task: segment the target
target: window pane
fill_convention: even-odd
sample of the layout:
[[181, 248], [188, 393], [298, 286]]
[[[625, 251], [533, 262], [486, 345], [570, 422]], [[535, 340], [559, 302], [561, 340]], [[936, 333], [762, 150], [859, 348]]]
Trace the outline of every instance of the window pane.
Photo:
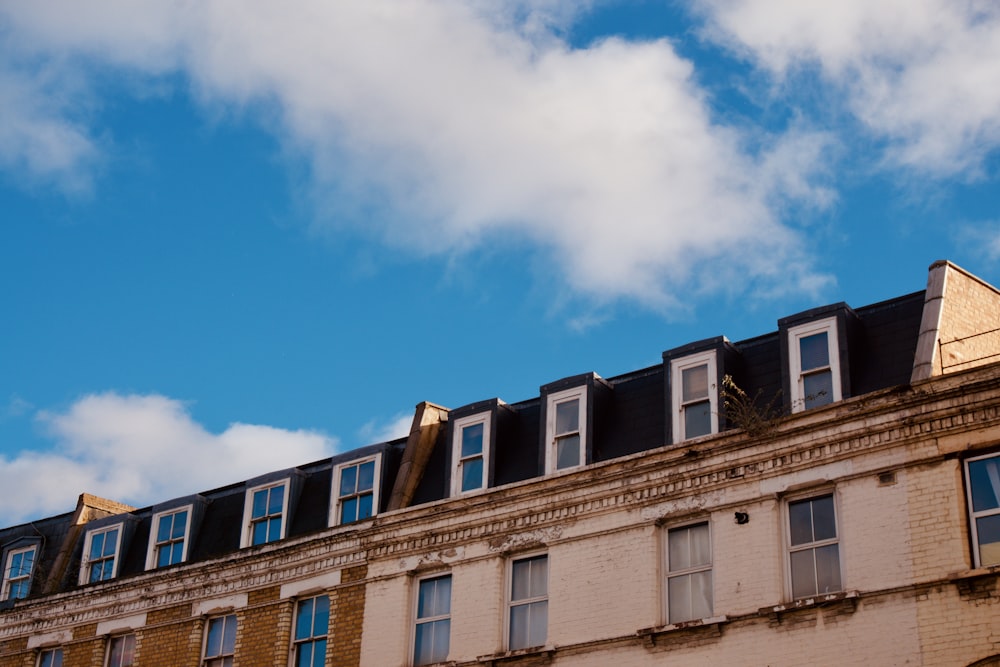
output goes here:
[[358, 515], [357, 519], [360, 520], [368, 518], [372, 516], [373, 494], [369, 493], [358, 497]]
[[170, 539], [172, 532], [172, 515], [169, 515], [159, 518], [156, 542], [164, 542]]
[[349, 466], [341, 469], [340, 491], [339, 494], [341, 497], [354, 494], [356, 491], [357, 466]]
[[176, 542], [171, 545], [169, 549], [170, 557], [170, 564], [180, 563], [182, 561], [183, 553], [183, 542]]
[[511, 597], [512, 601], [522, 600], [530, 597], [529, 592], [530, 582], [529, 584], [530, 559], [515, 561], [512, 568], [512, 593]]
[[833, 593], [841, 590], [839, 558], [839, 548], [837, 544], [820, 547], [815, 550], [817, 581], [817, 594], [823, 594]]
[[677, 623], [693, 619], [691, 611], [691, 580], [689, 575], [675, 576], [668, 579], [668, 607], [669, 623]]
[[792, 546], [813, 542], [811, 503], [809, 500], [790, 503], [789, 507], [790, 535]]
[[704, 398], [708, 397], [708, 365], [699, 366], [682, 370], [682, 399], [685, 403], [700, 398]]
[[341, 505], [341, 523], [350, 523], [357, 520], [357, 506], [358, 502], [357, 498], [350, 498], [350, 499], [343, 501]]
[[684, 438], [692, 438], [710, 434], [712, 430], [711, 417], [711, 405], [709, 401], [705, 401], [685, 406], [683, 410], [684, 412], [685, 431]]
[[104, 543], [103, 556], [110, 556], [114, 555], [117, 545], [118, 529], [114, 529], [107, 532]]
[[1000, 513], [990, 516], [976, 519], [976, 524], [980, 555], [980, 565], [987, 566], [1000, 564]]
[[515, 650], [535, 646], [544, 645], [547, 631], [547, 600], [530, 604], [518, 605], [511, 608], [510, 630], [509, 637], [509, 650]]
[[265, 516], [267, 505], [267, 489], [263, 490], [254, 491], [253, 498], [252, 518], [259, 518]]
[[157, 567], [164, 567], [171, 564], [171, 552], [169, 548], [162, 547], [158, 549], [157, 556]]
[[361, 464], [358, 468], [358, 478], [357, 491], [360, 492], [374, 489], [373, 488], [375, 463], [373, 460]]
[[270, 542], [279, 540], [281, 536], [282, 519], [279, 517], [271, 519], [267, 521], [268, 529], [268, 536], [267, 541]]
[[813, 517], [814, 539], [815, 541], [836, 538], [836, 525], [834, 511], [834, 502], [832, 496], [825, 496], [811, 500]]
[[824, 367], [829, 365], [829, 358], [828, 335], [827, 331], [799, 338], [800, 350], [801, 370], [804, 371]]
[[314, 599], [310, 598], [299, 602], [297, 613], [295, 635], [295, 639], [300, 640], [308, 638], [312, 636], [313, 612]]
[[447, 615], [450, 611], [451, 577], [447, 576], [434, 579], [424, 580], [420, 582], [418, 597], [418, 618], [424, 618]]
[[284, 495], [284, 485], [270, 488], [268, 508], [267, 509], [269, 515], [279, 514], [282, 512]]
[[296, 667], [311, 667], [313, 660], [313, 646], [312, 642], [307, 642], [299, 645], [297, 648]]
[[483, 485], [483, 461], [481, 457], [479, 458], [469, 459], [463, 462], [461, 466], [462, 474], [462, 483], [461, 490], [466, 491], [481, 488]]
[[571, 400], [556, 404], [556, 412], [555, 433], [558, 434], [579, 431], [579, 399]]
[[814, 550], [810, 549], [790, 553], [792, 588], [793, 597], [798, 598], [811, 596], [816, 594], [816, 584], [814, 564]]
[[973, 507], [973, 511], [977, 512], [1000, 508], [1000, 457], [973, 461], [969, 463], [969, 476]]
[[822, 406], [833, 402], [833, 385], [832, 372], [828, 370], [803, 376], [803, 380], [804, 404], [806, 408], [810, 408]]
[[232, 654], [235, 649], [236, 633], [237, 623], [235, 615], [229, 615], [223, 619], [224, 631], [222, 641], [222, 653], [227, 654]]
[[317, 639], [313, 644], [313, 659], [311, 667], [323, 667], [325, 664], [327, 640], [325, 639]]
[[463, 458], [483, 453], [483, 447], [484, 423], [473, 424], [462, 429], [461, 456]]
[[103, 547], [105, 536], [104, 532], [92, 535], [90, 554], [90, 559], [95, 560], [101, 558], [103, 551]]
[[267, 521], [259, 521], [253, 525], [253, 529], [252, 544], [255, 545], [267, 543]]
[[671, 530], [668, 534], [668, 566], [670, 571], [676, 571], [686, 569], [690, 567], [709, 564], [711, 559], [709, 536], [709, 529], [707, 523], [694, 526]]
[[442, 620], [418, 624], [416, 628], [414, 651], [414, 664], [419, 665], [431, 664], [445, 661], [449, 650], [450, 620], [444, 619]]
[[556, 469], [563, 469], [573, 467], [580, 464], [580, 435], [574, 435], [560, 438], [556, 441]]
[[222, 618], [210, 620], [209, 625], [208, 633], [206, 641], [206, 656], [211, 657], [218, 656], [222, 654], [224, 622]]
[[171, 536], [174, 539], [179, 539], [184, 537], [187, 518], [187, 512], [185, 511], [174, 514], [173, 517], [172, 524], [173, 528]]
[[313, 632], [314, 636], [323, 636], [328, 633], [329, 623], [329, 616], [330, 604], [328, 596], [323, 595], [315, 598]]

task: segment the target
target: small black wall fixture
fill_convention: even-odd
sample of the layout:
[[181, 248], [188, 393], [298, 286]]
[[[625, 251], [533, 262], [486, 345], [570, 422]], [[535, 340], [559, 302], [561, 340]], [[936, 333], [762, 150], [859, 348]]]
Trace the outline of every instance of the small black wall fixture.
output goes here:
[[745, 512], [741, 512], [737, 511], [735, 514], [735, 520], [738, 525], [743, 525], [749, 523], [749, 514]]

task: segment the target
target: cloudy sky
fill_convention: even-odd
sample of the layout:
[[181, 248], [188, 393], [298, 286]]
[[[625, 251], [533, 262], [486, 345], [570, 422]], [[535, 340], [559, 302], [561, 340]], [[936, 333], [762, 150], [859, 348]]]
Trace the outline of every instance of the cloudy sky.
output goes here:
[[774, 330], [779, 317], [840, 300], [857, 307], [924, 288], [929, 263], [946, 258], [1000, 285], [1000, 6], [990, 0], [689, 0], [480, 0], [328, 2], [41, 1], [0, 3], [0, 488], [0, 526], [71, 510], [81, 491], [143, 506], [406, 433], [415, 404], [426, 399], [451, 408], [496, 396], [510, 402], [531, 398], [542, 384], [589, 370], [607, 377], [656, 364], [663, 350], [714, 335], [740, 340]]

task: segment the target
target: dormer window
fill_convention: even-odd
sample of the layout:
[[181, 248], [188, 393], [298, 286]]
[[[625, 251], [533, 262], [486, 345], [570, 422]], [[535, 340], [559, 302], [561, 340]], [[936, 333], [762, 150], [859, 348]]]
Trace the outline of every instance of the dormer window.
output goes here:
[[486, 412], [456, 420], [453, 428], [452, 461], [451, 477], [452, 483], [452, 496], [484, 488], [487, 484], [488, 463], [490, 459], [491, 433], [491, 413]]
[[331, 508], [332, 524], [339, 525], [351, 523], [369, 518], [377, 513], [381, 455], [376, 455], [370, 458], [343, 463], [335, 467], [333, 477], [333, 507]]
[[671, 372], [672, 433], [676, 442], [719, 432], [717, 372], [717, 352], [713, 351], [672, 360], [670, 365]]
[[4, 564], [2, 584], [0, 591], [0, 601], [22, 599], [26, 598], [29, 594], [34, 564], [37, 558], [37, 545], [33, 544], [25, 547], [12, 549], [7, 553]]
[[547, 402], [545, 472], [549, 473], [579, 467], [586, 462], [586, 447], [585, 410], [587, 394], [587, 386], [581, 386], [548, 395]]
[[191, 505], [154, 514], [152, 522], [152, 536], [147, 556], [147, 569], [159, 568], [187, 561], [188, 546], [192, 513]]
[[109, 526], [92, 530], [87, 532], [84, 545], [84, 554], [80, 578], [80, 584], [91, 583], [109, 580], [117, 576], [118, 562], [124, 525], [120, 524], [114, 524]]
[[282, 481], [252, 488], [247, 491], [244, 510], [245, 524], [241, 547], [252, 546], [273, 542], [285, 538], [286, 518], [288, 510], [288, 479]]
[[830, 318], [788, 328], [788, 343], [790, 363], [791, 410], [796, 412], [828, 404], [842, 399], [838, 338], [836, 318]]

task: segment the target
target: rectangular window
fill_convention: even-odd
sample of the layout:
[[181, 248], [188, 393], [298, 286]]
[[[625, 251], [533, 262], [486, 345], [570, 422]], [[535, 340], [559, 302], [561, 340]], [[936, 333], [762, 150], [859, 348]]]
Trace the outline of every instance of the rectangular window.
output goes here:
[[82, 570], [82, 583], [90, 583], [108, 580], [116, 576], [117, 572], [117, 556], [120, 545], [122, 530], [122, 526], [118, 524], [113, 526], [88, 532], [85, 542], [84, 551], [84, 566]]
[[189, 530], [191, 511], [190, 506], [161, 513], [154, 515], [152, 523], [152, 539], [147, 560], [147, 569], [157, 568], [184, 562], [187, 558], [187, 542], [186, 537]]
[[838, 536], [834, 498], [832, 494], [789, 502], [787, 506], [789, 525], [789, 562], [792, 597], [796, 599], [842, 591]]
[[712, 351], [671, 361], [672, 441], [677, 442], [718, 432], [718, 402], [716, 353]]
[[419, 580], [414, 638], [414, 665], [426, 665], [446, 661], [449, 652], [450, 622], [451, 575], [446, 575]]
[[487, 481], [487, 469], [489, 457], [491, 419], [489, 413], [456, 420], [453, 433], [452, 466], [452, 495], [485, 488]]
[[134, 663], [136, 637], [133, 633], [110, 638], [108, 657], [107, 663], [108, 667], [132, 667]]
[[37, 547], [33, 545], [28, 547], [12, 550], [8, 553], [3, 573], [3, 583], [0, 600], [25, 599], [29, 594], [34, 564], [37, 552]]
[[539, 555], [514, 560], [511, 565], [511, 579], [509, 605], [509, 617], [508, 650], [514, 650], [545, 645], [547, 634], [548, 579], [547, 555]]
[[325, 595], [301, 600], [297, 603], [295, 629], [293, 641], [294, 667], [320, 667], [325, 666], [330, 607], [329, 597]]
[[350, 462], [337, 467], [334, 472], [334, 507], [332, 512], [337, 524], [346, 524], [369, 518], [377, 513], [379, 457], [377, 456], [366, 460]]
[[668, 623], [674, 624], [697, 619], [712, 617], [713, 602], [712, 561], [709, 525], [704, 523], [669, 530], [667, 534], [667, 581]]
[[63, 661], [63, 650], [60, 648], [42, 650], [39, 655], [38, 667], [62, 667]]
[[284, 521], [287, 505], [287, 486], [285, 482], [249, 490], [249, 500], [250, 510], [248, 526], [248, 545], [253, 546], [277, 541], [284, 537]]
[[583, 386], [548, 395], [547, 402], [545, 469], [546, 473], [569, 469], [583, 465], [586, 461], [586, 432], [584, 427], [586, 414], [586, 387]]
[[836, 319], [832, 318], [794, 327], [788, 330], [789, 341], [792, 397], [791, 405], [794, 412], [817, 407], [841, 400], [841, 386]]
[[967, 497], [974, 548], [975, 567], [986, 567], [1000, 564], [1000, 455], [994, 454], [989, 456], [973, 458], [966, 461]]
[[204, 655], [202, 663], [202, 667], [232, 667], [234, 659], [237, 625], [237, 618], [235, 614], [225, 616], [209, 618], [205, 638]]

